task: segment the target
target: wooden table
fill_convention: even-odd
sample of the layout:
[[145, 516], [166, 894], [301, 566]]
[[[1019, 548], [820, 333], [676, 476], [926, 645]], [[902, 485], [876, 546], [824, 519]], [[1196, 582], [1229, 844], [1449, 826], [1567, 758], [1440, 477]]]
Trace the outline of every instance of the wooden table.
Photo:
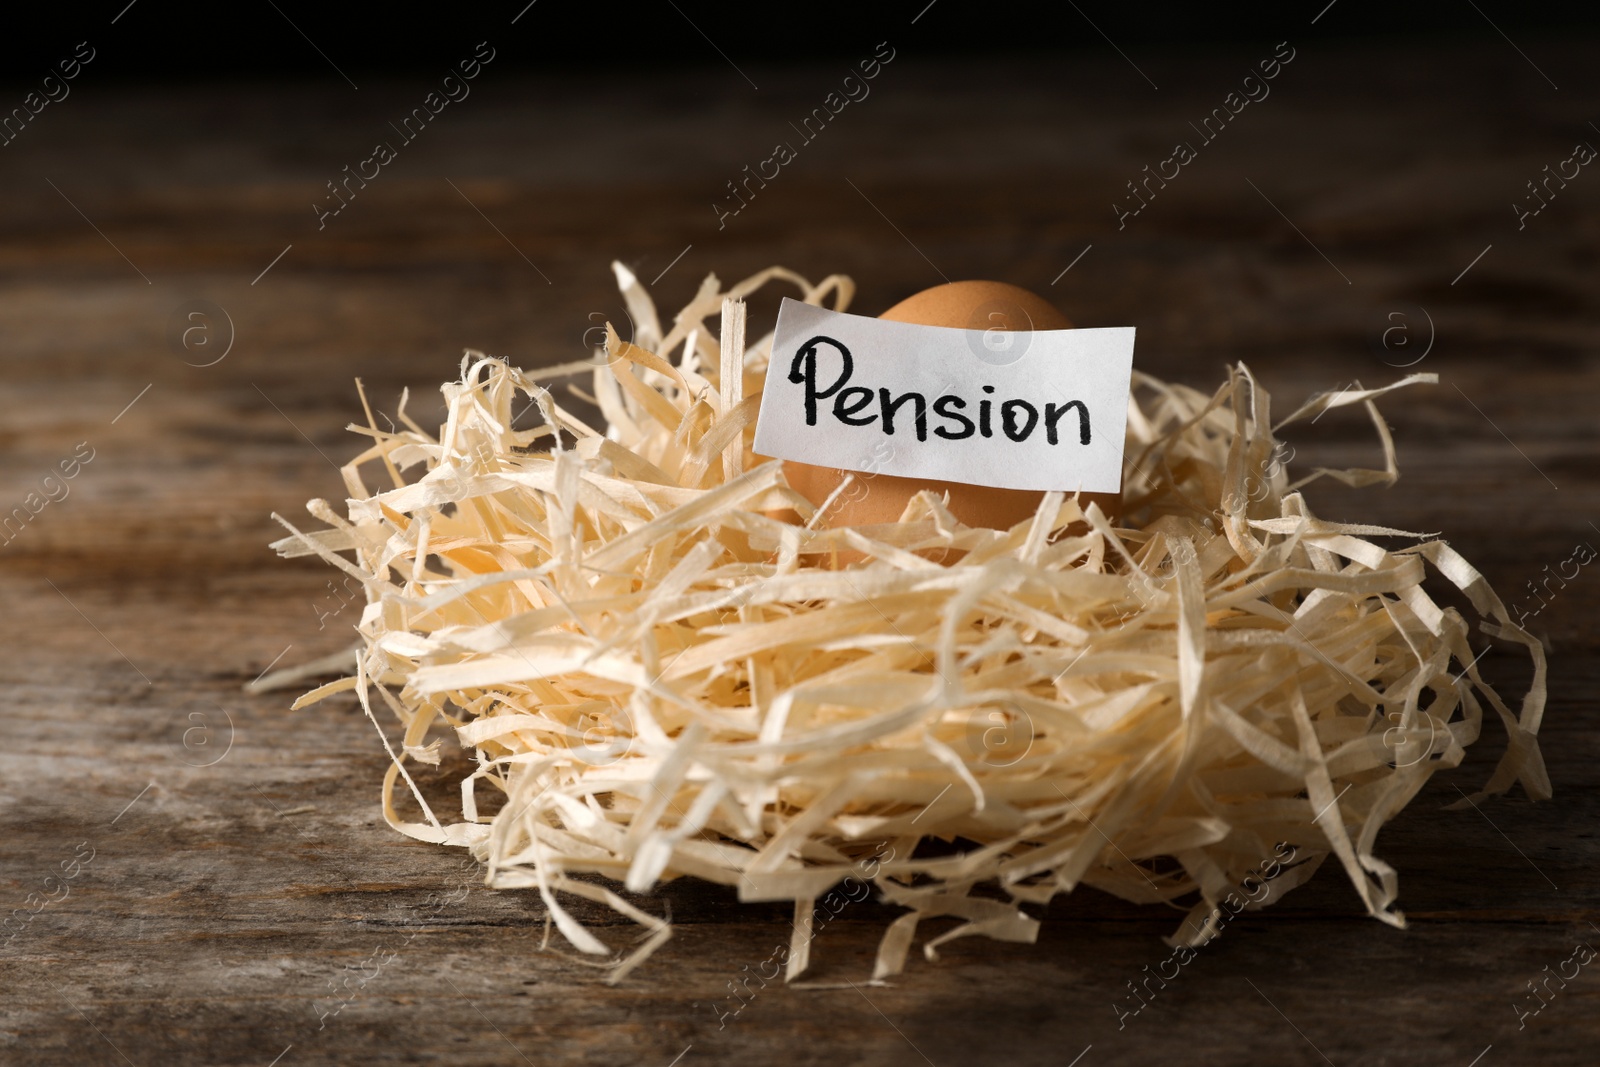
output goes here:
[[[1380, 839], [1379, 853], [1401, 871], [1405, 932], [1369, 920], [1333, 865], [1268, 913], [1240, 918], [1120, 1031], [1113, 1005], [1166, 951], [1178, 914], [1081, 890], [1049, 907], [1037, 946], [962, 940], [883, 987], [861, 987], [889, 908], [855, 904], [818, 939], [817, 989], [770, 987], [721, 1027], [712, 1004], [789, 935], [784, 908], [739, 905], [728, 892], [679, 881], [649, 901], [677, 924], [674, 940], [619, 987], [545, 934], [537, 895], [480, 888], [449, 904], [435, 895], [461, 883], [460, 856], [389, 831], [377, 808], [384, 753], [352, 699], [291, 713], [288, 694], [245, 695], [245, 682], [347, 645], [356, 608], [339, 610], [320, 564], [278, 561], [264, 546], [310, 496], [342, 497], [334, 466], [355, 450], [356, 376], [385, 411], [407, 386], [426, 425], [465, 345], [533, 366], [580, 357], [586, 329], [621, 314], [607, 263], [627, 261], [673, 311], [709, 270], [731, 280], [778, 261], [810, 275], [852, 274], [868, 314], [945, 276], [1003, 278], [1049, 295], [1081, 325], [1137, 325], [1140, 367], [1207, 388], [1243, 358], [1285, 403], [1330, 386], [1391, 381], [1413, 360], [1442, 380], [1388, 399], [1404, 477], [1392, 491], [1315, 490], [1321, 514], [1444, 533], [1514, 602], [1582, 542], [1600, 546], [1600, 447], [1597, 443], [1600, 175], [1587, 167], [1519, 230], [1511, 204], [1580, 140], [1599, 145], [1592, 42], [1534, 38], [1469, 46], [1357, 47], [1296, 30], [1294, 61], [1121, 230], [1111, 205], [1274, 49], [1140, 52], [1137, 69], [1109, 49], [1019, 62], [924, 63], [908, 27], [866, 101], [853, 104], [720, 231], [711, 205], [843, 77], [832, 67], [753, 68], [759, 93], [724, 66], [691, 73], [520, 79], [488, 72], [320, 230], [312, 203], [430, 88], [420, 81], [133, 89], [93, 84], [93, 68], [0, 156], [0, 327], [4, 332], [2, 506], [19, 506], [82, 441], [93, 454], [0, 552], [4, 661], [0, 888], [9, 909], [63, 890], [3, 947], [0, 1060], [9, 1064], [601, 1063], [972, 1064], [1593, 1064], [1600, 1050], [1600, 975], [1585, 969], [1520, 1026], [1516, 1006], [1597, 930], [1595, 686], [1600, 685], [1600, 567], [1585, 567], [1530, 623], [1551, 646], [1551, 700], [1542, 739], [1557, 796], [1535, 807], [1519, 792], [1464, 812], [1441, 808], [1484, 780], [1504, 741], [1492, 724], [1464, 767], [1439, 775]], [[1364, 464], [1378, 455], [1363, 419], [1343, 411], [1293, 436], [1304, 463]], [[1517, 695], [1527, 666], [1502, 650], [1482, 661], [1492, 679]], [[620, 944], [633, 929], [589, 908], [582, 917]]]

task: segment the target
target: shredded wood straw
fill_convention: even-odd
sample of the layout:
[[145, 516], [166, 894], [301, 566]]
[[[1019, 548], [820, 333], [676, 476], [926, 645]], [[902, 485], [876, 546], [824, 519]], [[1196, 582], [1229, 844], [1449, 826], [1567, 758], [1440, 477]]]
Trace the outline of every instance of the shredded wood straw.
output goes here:
[[[817, 285], [775, 267], [723, 291], [710, 276], [664, 336], [646, 290], [619, 264], [614, 267], [638, 334], [630, 344], [610, 329], [600, 358], [531, 373], [469, 351], [437, 440], [401, 411], [402, 430], [353, 427], [374, 442], [344, 468], [349, 519], [318, 499], [308, 509], [329, 527], [276, 542], [282, 556], [316, 555], [365, 583], [356, 673], [301, 697], [296, 708], [351, 689], [383, 735], [373, 694], [404, 729], [382, 789], [387, 821], [411, 838], [472, 848], [493, 887], [537, 887], [558, 930], [583, 953], [613, 954], [561, 904], [562, 893], [602, 902], [646, 928], [641, 945], [609, 962], [618, 981], [670, 937], [670, 925], [582, 874], [606, 875], [637, 893], [684, 874], [737, 888], [740, 899], [795, 902], [789, 978], [806, 969], [815, 902], [851, 875], [908, 911], [887, 928], [873, 977], [900, 973], [919, 923], [938, 916], [961, 920], [923, 948], [971, 934], [1031, 943], [1039, 923], [1022, 910], [1085, 883], [1137, 903], [1199, 897], [1171, 943], [1198, 945], [1213, 935], [1228, 891], [1284, 841], [1301, 856], [1251, 908], [1274, 901], [1336, 855], [1371, 915], [1399, 927], [1396, 872], [1373, 852], [1377, 835], [1438, 769], [1458, 765], [1492, 707], [1510, 742], [1483, 793], [1551, 794], [1535, 739], [1546, 698], [1544, 652], [1461, 555], [1427, 535], [1316, 519], [1298, 487], [1325, 474], [1354, 486], [1395, 482], [1395, 450], [1373, 398], [1432, 376], [1318, 395], [1274, 427], [1268, 394], [1242, 364], [1213, 395], [1136, 373], [1126, 436], [1123, 526], [1050, 492], [1031, 521], [1003, 531], [963, 527], [930, 492], [916, 496], [897, 525], [830, 530], [749, 443], [772, 335], [745, 346], [743, 297], [772, 281], [792, 284], [806, 302], [847, 307], [854, 283], [836, 274]], [[1292, 485], [1277, 457], [1281, 426], [1348, 404], [1366, 407], [1384, 449], [1384, 470], [1317, 470]], [[1523, 645], [1533, 661], [1531, 690], [1514, 713], [1478, 674], [1468, 621], [1423, 590], [1429, 565], [1471, 599], [1486, 634]], [[462, 821], [445, 824], [423, 799], [406, 762], [439, 763], [437, 724], [477, 757], [461, 787]], [[587, 372], [607, 428], [596, 431], [564, 408], [538, 381]], [[425, 821], [404, 820], [393, 802], [401, 778]], [[479, 814], [481, 788], [504, 794], [497, 815]], [[538, 407], [543, 426], [513, 429], [524, 403]], [[393, 486], [374, 493], [362, 475], [371, 466]], [[866, 558], [835, 570], [825, 564], [843, 550]], [[803, 527], [769, 516], [787, 507], [809, 520]]]

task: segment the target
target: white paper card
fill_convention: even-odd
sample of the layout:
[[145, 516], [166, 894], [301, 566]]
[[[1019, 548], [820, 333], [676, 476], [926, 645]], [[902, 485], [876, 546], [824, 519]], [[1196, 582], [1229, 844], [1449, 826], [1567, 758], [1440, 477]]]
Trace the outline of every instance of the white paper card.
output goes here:
[[902, 323], [840, 313], [786, 298], [782, 303], [756, 429], [754, 451], [759, 455], [857, 471], [1014, 489], [1119, 492], [1135, 330], [1131, 327], [1017, 332], [969, 330]]

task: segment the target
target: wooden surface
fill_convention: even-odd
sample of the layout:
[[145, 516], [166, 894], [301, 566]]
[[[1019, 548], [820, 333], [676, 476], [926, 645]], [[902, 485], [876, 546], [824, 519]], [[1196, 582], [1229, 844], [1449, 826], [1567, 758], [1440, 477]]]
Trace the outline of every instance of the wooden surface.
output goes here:
[[[1037, 946], [961, 940], [884, 987], [861, 987], [889, 908], [853, 904], [816, 944], [818, 990], [769, 987], [722, 1027], [713, 1005], [789, 935], [784, 912], [680, 881], [648, 902], [672, 913], [677, 935], [647, 967], [616, 988], [545, 933], [537, 896], [460, 885], [459, 856], [393, 834], [376, 809], [383, 750], [350, 699], [293, 714], [288, 695], [241, 692], [267, 665], [301, 662], [351, 640], [322, 566], [273, 558], [271, 511], [299, 517], [309, 496], [341, 497], [333, 465], [357, 448], [355, 376], [386, 411], [407, 386], [426, 425], [465, 345], [534, 365], [581, 356], [584, 330], [622, 314], [606, 265], [630, 262], [671, 312], [709, 270], [729, 280], [773, 263], [855, 276], [866, 314], [947, 276], [1000, 278], [1048, 294], [1081, 326], [1137, 325], [1140, 367], [1206, 388], [1242, 357], [1285, 404], [1326, 386], [1391, 381], [1413, 358], [1443, 381], [1388, 400], [1404, 476], [1395, 490], [1314, 492], [1321, 514], [1444, 533], [1514, 602], [1582, 542], [1600, 546], [1598, 172], [1588, 167], [1520, 232], [1510, 204], [1580, 139], [1600, 144], [1592, 42], [1536, 39], [1446, 47], [1417, 42], [1374, 48], [1321, 40], [1297, 18], [1255, 48], [1132, 55], [1159, 91], [1110, 48], [1015, 63], [923, 64], [909, 25], [866, 101], [854, 104], [720, 232], [710, 205], [839, 82], [843, 69], [746, 66], [759, 92], [725, 66], [693, 74], [512, 79], [489, 72], [320, 232], [310, 205], [430, 88], [422, 81], [135, 90], [94, 85], [91, 70], [4, 152], [0, 173], [1, 505], [15, 507], [82, 441], [95, 456], [1, 553], [0, 893], [8, 910], [62, 891], [1, 948], [0, 1062], [22, 1064], [600, 1063], [973, 1064], [1593, 1064], [1600, 1053], [1600, 974], [1589, 966], [1518, 1027], [1529, 986], [1599, 936], [1595, 838], [1600, 567], [1586, 567], [1529, 622], [1551, 645], [1551, 701], [1542, 738], [1557, 796], [1536, 806], [1518, 792], [1471, 812], [1441, 809], [1484, 780], [1504, 740], [1492, 724], [1462, 769], [1439, 775], [1380, 839], [1378, 853], [1399, 869], [1408, 931], [1369, 920], [1333, 866], [1268, 913], [1240, 918], [1120, 1031], [1115, 1004], [1160, 959], [1179, 914], [1080, 891], [1051, 905]], [[1120, 232], [1110, 204], [1231, 90], [1281, 36], [1298, 48], [1292, 65]], [[1362, 419], [1339, 412], [1292, 437], [1302, 461], [1357, 465], [1377, 456]], [[225, 308], [237, 337], [225, 359], [168, 344], [169, 320], [196, 299]], [[1490, 652], [1483, 665], [1512, 694], [1528, 673], [1510, 652]], [[620, 945], [633, 931], [591, 908], [582, 914]]]

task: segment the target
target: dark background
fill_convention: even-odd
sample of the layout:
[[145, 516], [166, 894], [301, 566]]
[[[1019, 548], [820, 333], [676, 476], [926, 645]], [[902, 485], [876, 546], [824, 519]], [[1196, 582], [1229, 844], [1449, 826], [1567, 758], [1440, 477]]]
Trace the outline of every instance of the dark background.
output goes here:
[[[1423, 0], [1407, 4], [1338, 0], [1307, 34], [1304, 28], [1329, 0], [1213, 4], [1159, 0], [1122, 4], [1025, 3], [982, 5], [946, 0], [881, 3], [784, 5], [693, 1], [624, 4], [550, 0], [453, 4], [335, 4], [288, 0], [259, 0], [231, 5], [115, 0], [9, 12], [0, 46], [0, 68], [7, 83], [26, 84], [34, 67], [45, 74], [64, 47], [85, 39], [106, 47], [95, 71], [102, 80], [155, 83], [331, 76], [330, 60], [359, 84], [363, 77], [428, 74], [487, 36], [506, 44], [498, 70], [586, 72], [595, 77], [617, 67], [676, 70], [719, 65], [718, 47], [739, 67], [856, 59], [860, 40], [874, 43], [887, 34], [911, 43], [923, 58], [1095, 55], [1116, 45], [1186, 50], [1275, 42], [1286, 35], [1328, 42], [1389, 42], [1420, 47], [1500, 38], [1497, 33], [1558, 36], [1593, 30], [1600, 20], [1593, 4], [1488, 2], [1476, 6], [1463, 0]], [[527, 8], [509, 33], [505, 24]], [[908, 33], [904, 27], [926, 9]]]
[[[0, 42], [0, 108], [9, 108], [85, 39], [97, 58], [0, 153], [0, 511], [14, 506], [83, 441], [96, 457], [0, 554], [0, 914], [23, 907], [82, 841], [96, 852], [83, 877], [1, 948], [0, 1062], [26, 1064], [592, 1063], [1003, 1064], [1582, 1065], [1600, 1050], [1600, 980], [1591, 966], [1519, 1020], [1529, 988], [1600, 933], [1597, 814], [1600, 570], [1589, 566], [1545, 603], [1531, 591], [1581, 543], [1600, 545], [1600, 172], [1591, 165], [1519, 229], [1527, 183], [1600, 134], [1593, 6], [1433, 3], [979, 5], [949, 1], [776, 10], [745, 5], [560, 3], [442, 6], [186, 5], [144, 0], [6, 12]], [[381, 413], [409, 389], [411, 413], [431, 429], [467, 345], [531, 367], [582, 358], [599, 322], [624, 319], [609, 268], [615, 258], [635, 269], [668, 319], [710, 271], [730, 283], [772, 264], [855, 277], [866, 315], [947, 277], [999, 278], [1044, 293], [1082, 326], [1137, 326], [1139, 369], [1209, 392], [1241, 358], [1273, 394], [1278, 415], [1319, 390], [1432, 370], [1441, 382], [1384, 398], [1403, 477], [1394, 489], [1310, 488], [1318, 515], [1440, 534], [1476, 564], [1549, 646], [1551, 702], [1541, 734], [1557, 795], [1535, 805], [1517, 790], [1476, 810], [1442, 810], [1483, 783], [1506, 741], [1492, 713], [1462, 768], [1440, 773], [1378, 839], [1377, 854], [1399, 870], [1404, 932], [1370, 920], [1334, 865], [1266, 913], [1242, 916], [1125, 1029], [1113, 1011], [1181, 918], [1081, 889], [1049, 906], [1037, 946], [958, 940], [885, 987], [861, 986], [891, 907], [854, 905], [818, 939], [812, 988], [770, 988], [724, 1028], [712, 1013], [732, 980], [789, 937], [785, 913], [683, 879], [639, 902], [674, 919], [675, 939], [618, 988], [545, 933], [538, 895], [479, 888], [441, 912], [429, 895], [459, 885], [459, 856], [394, 834], [377, 811], [385, 754], [353, 699], [290, 712], [293, 691], [245, 694], [254, 677], [348, 647], [352, 619], [318, 563], [277, 560], [265, 546], [311, 497], [343, 499], [337, 467], [359, 448], [357, 376]], [[312, 205], [483, 39], [497, 58], [350, 206], [320, 229]], [[712, 205], [883, 39], [897, 58], [752, 204], [720, 229]], [[1112, 204], [1283, 40], [1297, 58], [1150, 206], [1120, 229]], [[1296, 471], [1377, 463], [1371, 424], [1347, 410], [1291, 432]], [[1527, 685], [1527, 662], [1497, 645], [1479, 665], [1513, 702]], [[399, 956], [346, 1003], [337, 988], [379, 951]], [[173, 340], [172, 324], [203, 303], [209, 349]], [[619, 948], [635, 932], [601, 907], [577, 913]], [[423, 778], [443, 804], [462, 763]], [[771, 304], [754, 304], [753, 330], [770, 329]]]

